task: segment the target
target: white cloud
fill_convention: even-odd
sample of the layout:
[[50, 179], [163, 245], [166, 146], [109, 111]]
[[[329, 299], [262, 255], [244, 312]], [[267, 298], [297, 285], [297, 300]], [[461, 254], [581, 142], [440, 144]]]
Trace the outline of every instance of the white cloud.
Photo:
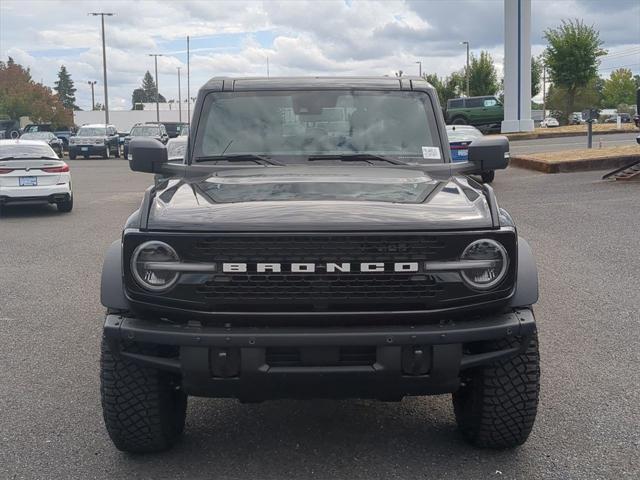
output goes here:
[[[465, 60], [465, 50], [458, 42], [469, 39], [474, 51], [488, 50], [502, 71], [503, 0], [406, 0], [368, 1], [360, 0], [216, 1], [196, 0], [170, 1], [152, 0], [104, 2], [100, 0], [73, 2], [66, 0], [0, 0], [0, 59], [10, 55], [31, 69], [34, 78], [52, 86], [60, 65], [65, 64], [76, 83], [78, 103], [85, 108], [91, 104], [87, 80], [97, 80], [96, 100], [102, 102], [102, 56], [99, 18], [87, 15], [91, 11], [110, 10], [116, 16], [106, 18], [107, 56], [111, 107], [129, 108], [131, 92], [139, 85], [146, 70], [153, 72], [153, 60], [147, 53], [166, 53], [158, 62], [160, 91], [168, 98], [177, 98], [177, 67], [185, 67], [185, 36], [192, 37], [191, 78], [192, 92], [214, 75], [265, 75], [268, 56], [271, 75], [384, 75], [400, 69], [408, 73], [418, 73], [417, 59], [423, 61], [423, 72], [445, 75], [462, 67]], [[535, 55], [543, 50], [542, 31], [568, 16], [581, 18], [597, 27], [611, 52], [621, 52], [640, 44], [640, 3], [636, 0], [617, 0], [613, 9], [610, 3], [593, 0], [533, 1], [532, 50]], [[640, 56], [627, 55], [603, 62], [603, 68], [636, 63], [632, 70], [640, 71]], [[186, 94], [186, 80], [183, 76], [183, 98]]]

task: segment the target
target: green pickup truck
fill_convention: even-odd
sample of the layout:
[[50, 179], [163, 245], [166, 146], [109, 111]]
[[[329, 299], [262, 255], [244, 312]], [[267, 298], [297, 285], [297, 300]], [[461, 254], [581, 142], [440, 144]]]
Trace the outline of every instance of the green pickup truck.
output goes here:
[[445, 115], [446, 124], [457, 125], [471, 125], [476, 126], [498, 124], [504, 120], [504, 109], [502, 103], [494, 96], [479, 96], [477, 97], [457, 98], [448, 100]]

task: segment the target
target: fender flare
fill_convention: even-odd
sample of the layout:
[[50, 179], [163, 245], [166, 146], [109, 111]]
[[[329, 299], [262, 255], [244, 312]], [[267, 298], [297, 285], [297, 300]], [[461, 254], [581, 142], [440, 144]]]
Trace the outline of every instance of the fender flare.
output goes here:
[[515, 307], [524, 307], [529, 306], [537, 302], [539, 296], [537, 268], [532, 250], [527, 241], [521, 237], [518, 237], [518, 257], [517, 280], [515, 293], [510, 302], [510, 306]]
[[120, 239], [112, 243], [107, 250], [104, 260], [101, 279], [101, 301], [102, 305], [109, 309], [116, 310], [129, 310], [129, 304], [124, 294], [123, 283], [122, 260], [122, 243]]

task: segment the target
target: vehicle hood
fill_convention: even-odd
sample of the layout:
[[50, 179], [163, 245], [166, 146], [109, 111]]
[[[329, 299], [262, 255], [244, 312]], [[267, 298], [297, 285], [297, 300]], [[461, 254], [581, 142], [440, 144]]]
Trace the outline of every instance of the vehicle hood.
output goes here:
[[159, 184], [148, 206], [147, 228], [154, 230], [237, 231], [410, 230], [430, 229], [434, 230], [490, 228], [492, 224], [490, 208], [480, 186], [462, 177], [436, 178], [417, 170], [374, 167], [257, 167], [228, 170], [196, 179], [171, 179]]

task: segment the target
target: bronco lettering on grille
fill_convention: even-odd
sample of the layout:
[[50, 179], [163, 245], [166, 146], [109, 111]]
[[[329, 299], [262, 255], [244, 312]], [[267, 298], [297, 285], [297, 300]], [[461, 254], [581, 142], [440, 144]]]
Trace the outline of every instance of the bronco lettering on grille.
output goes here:
[[418, 262], [398, 262], [391, 264], [386, 264], [382, 262], [365, 262], [353, 265], [350, 263], [326, 263], [322, 264], [308, 263], [293, 263], [289, 264], [273, 263], [258, 263], [254, 264], [240, 263], [223, 263], [222, 270], [225, 273], [246, 273], [249, 271], [260, 273], [316, 273], [317, 270], [323, 270], [328, 273], [334, 273], [338, 272], [345, 273], [357, 272], [364, 273], [395, 272], [410, 273], [419, 271], [419, 266]]

